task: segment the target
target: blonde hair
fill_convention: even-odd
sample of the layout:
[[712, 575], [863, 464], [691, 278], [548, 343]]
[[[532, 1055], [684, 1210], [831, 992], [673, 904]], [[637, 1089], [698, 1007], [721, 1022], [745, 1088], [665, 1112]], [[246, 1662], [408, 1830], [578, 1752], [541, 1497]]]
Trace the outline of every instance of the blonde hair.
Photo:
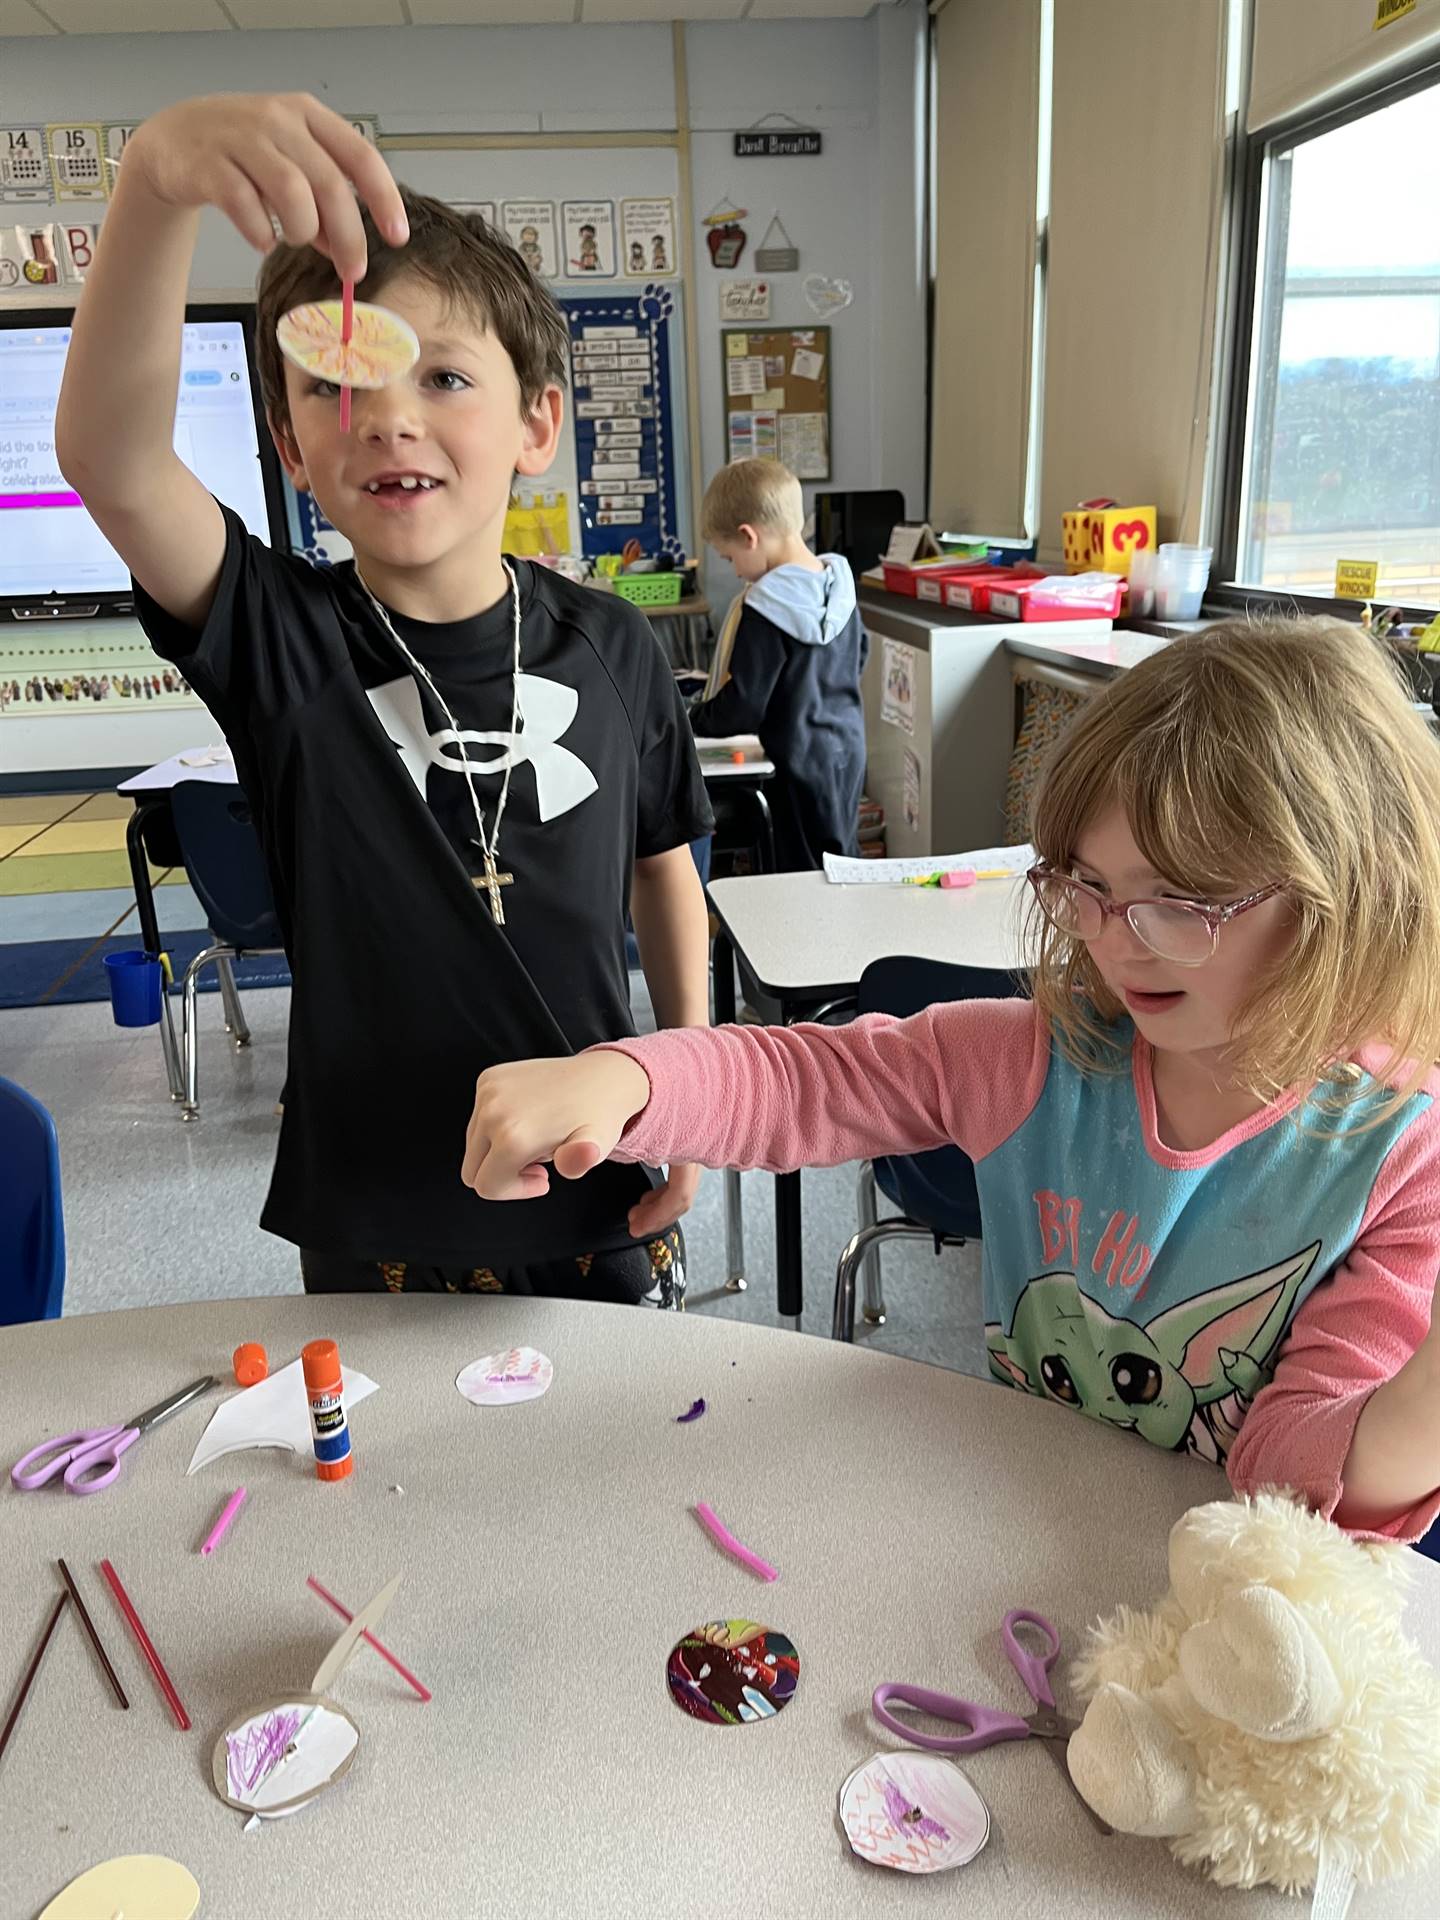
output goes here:
[[[1440, 750], [1391, 661], [1365, 632], [1333, 618], [1227, 621], [1175, 644], [1113, 681], [1084, 708], [1054, 750], [1034, 802], [1031, 835], [1041, 860], [1064, 871], [1085, 826], [1112, 805], [1122, 806], [1138, 846], [1154, 870], [1198, 897], [1221, 901], [1279, 882], [1292, 907], [1295, 937], [1287, 953], [1259, 977], [1236, 1016], [1233, 1064], [1243, 1084], [1268, 1101], [1287, 1089], [1325, 1086], [1321, 1109], [1341, 1113], [1365, 1092], [1346, 1057], [1364, 1043], [1383, 1042], [1390, 1053], [1378, 1077], [1393, 1097], [1367, 1110], [1362, 1126], [1380, 1123], [1408, 1097], [1440, 1054]], [[1106, 988], [1083, 942], [1050, 928], [1036, 908], [1030, 920], [1032, 991], [1066, 1055], [1084, 1068], [1122, 1064], [1112, 1024], [1124, 1010]]]
[[701, 536], [707, 542], [735, 539], [742, 525], [779, 534], [799, 534], [804, 527], [805, 513], [800, 481], [780, 461], [763, 458], [741, 459], [720, 470], [708, 485], [702, 505]]

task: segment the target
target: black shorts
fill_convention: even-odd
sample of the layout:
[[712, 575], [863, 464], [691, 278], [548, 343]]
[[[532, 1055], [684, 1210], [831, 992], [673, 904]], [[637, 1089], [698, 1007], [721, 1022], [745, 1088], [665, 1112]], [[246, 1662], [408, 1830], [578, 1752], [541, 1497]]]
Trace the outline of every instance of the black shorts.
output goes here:
[[584, 1299], [683, 1311], [685, 1300], [685, 1244], [681, 1228], [673, 1226], [648, 1241], [604, 1253], [533, 1264], [495, 1268], [481, 1263], [463, 1268], [402, 1261], [372, 1261], [302, 1249], [300, 1258], [306, 1293], [419, 1292], [462, 1294], [495, 1294]]

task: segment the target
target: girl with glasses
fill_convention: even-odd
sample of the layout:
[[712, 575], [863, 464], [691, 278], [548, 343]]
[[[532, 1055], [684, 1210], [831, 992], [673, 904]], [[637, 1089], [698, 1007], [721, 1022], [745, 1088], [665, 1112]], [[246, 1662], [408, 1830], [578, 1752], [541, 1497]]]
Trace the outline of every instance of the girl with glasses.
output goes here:
[[1030, 998], [937, 1005], [907, 1022], [872, 1016], [844, 1028], [681, 1030], [557, 1061], [500, 1066], [479, 1080], [463, 1174], [487, 1199], [526, 1197], [606, 1157], [779, 1170], [958, 1145], [974, 1161], [984, 1223], [983, 1278], [990, 1369], [997, 1381], [1226, 1467], [1237, 1490], [1284, 1484], [1358, 1534], [1417, 1540], [1440, 1514], [1440, 1325], [1431, 1331], [1440, 1238], [1440, 749], [1377, 644], [1349, 624], [1298, 619], [1268, 624], [1224, 623], [1178, 643], [1098, 691], [1058, 745], [1035, 801], [1029, 897]]

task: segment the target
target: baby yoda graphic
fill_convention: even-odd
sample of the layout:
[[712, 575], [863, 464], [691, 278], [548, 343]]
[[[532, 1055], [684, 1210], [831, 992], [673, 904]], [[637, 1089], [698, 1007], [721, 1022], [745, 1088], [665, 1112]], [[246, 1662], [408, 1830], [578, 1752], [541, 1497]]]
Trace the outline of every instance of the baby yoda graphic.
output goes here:
[[1247, 1404], [1272, 1376], [1274, 1356], [1298, 1295], [1320, 1252], [1319, 1240], [1283, 1262], [1163, 1310], [1146, 1324], [1115, 1317], [1079, 1289], [1074, 1272], [1059, 1269], [1029, 1280], [1017, 1302], [1008, 1334], [996, 1322], [986, 1325], [990, 1367], [995, 1378], [1137, 1433], [1155, 1445], [1224, 1458], [1244, 1408], [1230, 1404], [1234, 1395]]

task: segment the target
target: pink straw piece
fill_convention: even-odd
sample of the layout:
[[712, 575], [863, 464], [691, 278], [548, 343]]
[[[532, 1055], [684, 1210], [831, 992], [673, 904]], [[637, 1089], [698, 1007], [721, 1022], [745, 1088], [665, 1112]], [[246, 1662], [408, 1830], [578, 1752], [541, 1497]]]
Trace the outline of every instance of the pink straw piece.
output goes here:
[[778, 1570], [771, 1566], [750, 1550], [726, 1529], [709, 1505], [703, 1502], [696, 1504], [694, 1511], [702, 1524], [720, 1546], [763, 1581], [772, 1582], [779, 1578]]
[[[362, 1630], [362, 1637], [376, 1652], [380, 1654], [417, 1694], [422, 1701], [429, 1702], [433, 1697], [429, 1689], [407, 1668], [368, 1630]], [[327, 1604], [348, 1623], [355, 1616], [312, 1576], [307, 1576], [307, 1585]]]
[[[342, 281], [342, 314], [341, 337], [342, 346], [348, 346], [353, 335], [354, 282], [347, 279]], [[351, 429], [351, 388], [347, 385], [342, 385], [340, 397], [340, 430], [347, 435]]]
[[200, 1555], [208, 1557], [213, 1553], [223, 1538], [247, 1497], [247, 1488], [241, 1487], [236, 1490], [224, 1507], [209, 1535], [199, 1549]]

